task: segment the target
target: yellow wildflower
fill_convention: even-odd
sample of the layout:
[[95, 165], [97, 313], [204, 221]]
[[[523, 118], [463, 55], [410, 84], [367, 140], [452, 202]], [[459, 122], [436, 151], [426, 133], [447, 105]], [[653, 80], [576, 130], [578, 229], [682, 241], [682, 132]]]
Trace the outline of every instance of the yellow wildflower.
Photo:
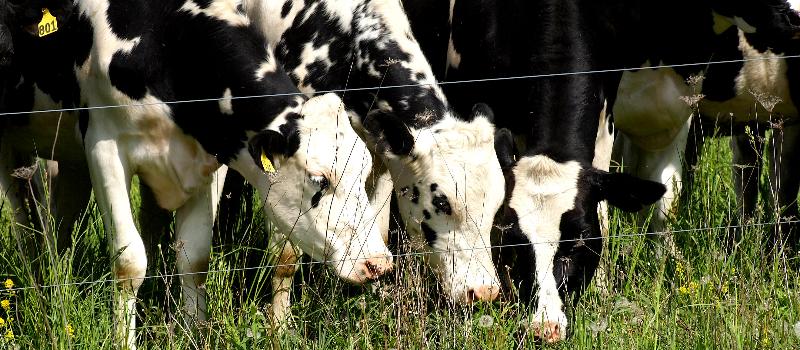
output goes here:
[[4, 287], [7, 289], [10, 289], [14, 287], [14, 283], [11, 279], [7, 279], [4, 283]]
[[5, 325], [5, 321], [1, 316], [0, 318], [0, 327], [6, 326]]
[[14, 339], [15, 336], [14, 335], [13, 330], [9, 329], [5, 332], [4, 338], [9, 341]]
[[71, 324], [68, 323], [65, 327], [65, 330], [69, 337], [74, 337], [74, 329]]
[[5, 299], [1, 301], [0, 302], [0, 307], [1, 307], [6, 310], [9, 310], [10, 308], [10, 301], [6, 299]]

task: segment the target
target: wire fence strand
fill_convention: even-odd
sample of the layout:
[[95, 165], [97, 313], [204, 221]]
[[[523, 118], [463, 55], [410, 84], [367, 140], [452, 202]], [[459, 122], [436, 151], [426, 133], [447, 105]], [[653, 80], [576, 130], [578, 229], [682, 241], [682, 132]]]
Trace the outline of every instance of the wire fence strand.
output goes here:
[[[545, 244], [555, 244], [598, 240], [670, 235], [703, 231], [725, 230], [743, 228], [761, 227], [782, 224], [800, 223], [800, 220], [779, 220], [772, 222], [766, 222], [736, 225], [729, 225], [709, 227], [660, 231], [611, 235], [607, 237], [590, 237], [531, 243], [520, 243], [447, 250], [434, 250], [394, 254], [391, 258], [415, 257], [436, 254], [448, 254], [461, 252], [530, 246]], [[177, 273], [150, 275], [139, 278], [126, 278], [120, 279], [112, 278], [96, 280], [44, 285], [17, 287], [4, 290], [11, 292], [22, 292], [34, 289], [47, 289], [60, 287], [92, 285], [133, 280], [161, 279], [179, 277], [220, 273], [241, 272], [255, 270], [271, 269], [285, 267], [319, 265], [364, 260], [368, 258], [350, 258], [346, 259], [300, 262], [289, 264], [271, 264], [239, 268], [222, 269], [185, 273]]]
[[[800, 58], [800, 54], [796, 55], [772, 56], [739, 59], [676, 64], [657, 65], [653, 66], [606, 69], [568, 72], [523, 75], [515, 76], [460, 80], [425, 83], [388, 85], [371, 87], [349, 87], [345, 88], [314, 91], [312, 94], [341, 93], [392, 89], [425, 86], [448, 85], [506, 81], [556, 77], [608, 73], [631, 72], [653, 69], [673, 68], [706, 66], [719, 64], [742, 63], [757, 61]], [[300, 92], [288, 92], [284, 93], [254, 95], [167, 101], [162, 101], [147, 103], [137, 103], [114, 105], [80, 107], [26, 111], [5, 112], [0, 113], [0, 117], [29, 114], [74, 112], [132, 107], [143, 107], [157, 105], [173, 105], [190, 103], [217, 102], [224, 100], [239, 100], [261, 98], [293, 96], [304, 96], [308, 93]]]

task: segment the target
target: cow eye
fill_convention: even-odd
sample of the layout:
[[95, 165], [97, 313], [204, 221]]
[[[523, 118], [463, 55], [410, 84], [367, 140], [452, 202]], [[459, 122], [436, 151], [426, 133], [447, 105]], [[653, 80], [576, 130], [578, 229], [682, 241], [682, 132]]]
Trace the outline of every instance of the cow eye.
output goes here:
[[321, 190], [319, 191], [324, 191], [328, 189], [329, 185], [329, 181], [328, 180], [325, 176], [319, 175], [309, 175], [309, 180], [314, 184]]

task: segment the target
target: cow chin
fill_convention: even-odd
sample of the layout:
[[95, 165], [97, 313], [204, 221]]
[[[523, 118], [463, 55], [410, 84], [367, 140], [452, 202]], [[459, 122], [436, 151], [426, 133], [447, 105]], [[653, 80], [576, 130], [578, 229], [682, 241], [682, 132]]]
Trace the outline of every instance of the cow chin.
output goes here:
[[[365, 239], [352, 239], [347, 242], [348, 247], [338, 247], [330, 250], [334, 254], [330, 254], [331, 258], [327, 263], [337, 276], [352, 284], [362, 284], [374, 281], [393, 269], [392, 255], [383, 243], [380, 235], [376, 232], [373, 234], [370, 232]], [[336, 233], [329, 233], [330, 237], [334, 235]]]
[[445, 295], [449, 296], [450, 300], [456, 304], [467, 305], [480, 301], [491, 302], [498, 298], [500, 291], [500, 284], [491, 259], [480, 259], [484, 254], [474, 254], [480, 250], [469, 251], [463, 251], [436, 253], [429, 257], [429, 262], [436, 272]]

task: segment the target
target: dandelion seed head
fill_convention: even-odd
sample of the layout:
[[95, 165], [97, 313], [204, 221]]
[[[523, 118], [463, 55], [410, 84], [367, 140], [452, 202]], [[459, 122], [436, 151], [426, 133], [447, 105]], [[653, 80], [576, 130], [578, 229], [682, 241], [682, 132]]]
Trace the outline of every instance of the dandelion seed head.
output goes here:
[[478, 321], [478, 325], [483, 328], [487, 328], [492, 326], [494, 324], [494, 320], [492, 316], [488, 315], [483, 315], [479, 317]]
[[798, 322], [796, 322], [793, 326], [793, 330], [796, 337], [800, 338], [800, 321]]

